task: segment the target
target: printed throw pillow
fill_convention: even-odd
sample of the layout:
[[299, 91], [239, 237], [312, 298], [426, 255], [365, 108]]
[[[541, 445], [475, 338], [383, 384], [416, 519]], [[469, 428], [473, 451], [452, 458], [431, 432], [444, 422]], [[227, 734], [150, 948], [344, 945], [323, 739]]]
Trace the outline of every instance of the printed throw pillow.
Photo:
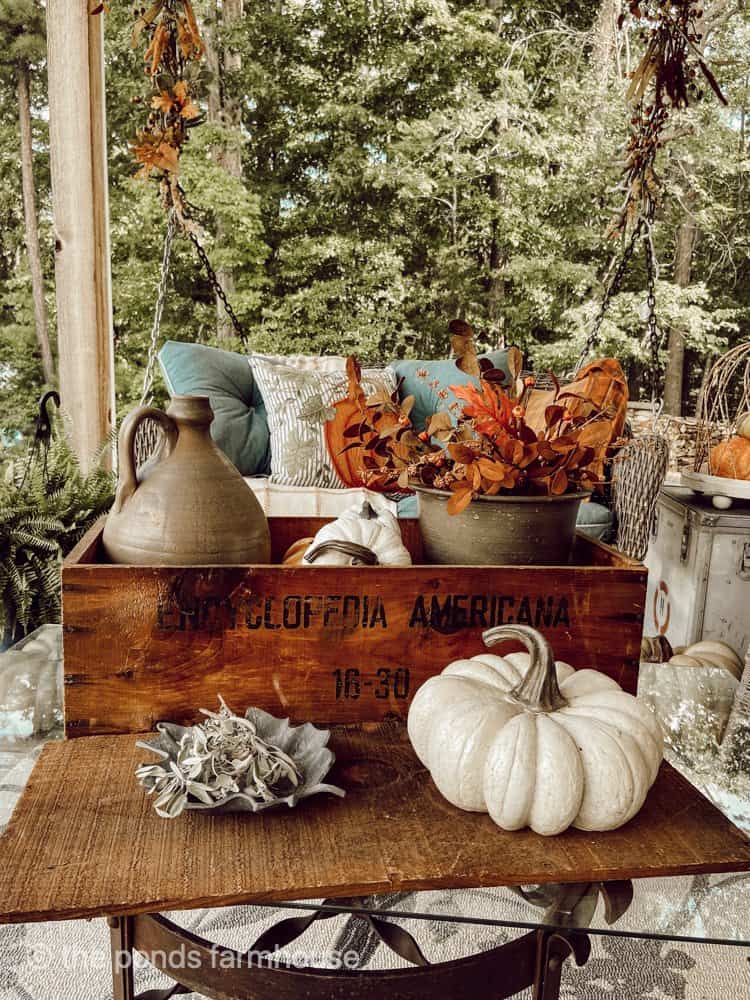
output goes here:
[[[320, 372], [303, 370], [256, 355], [251, 355], [250, 363], [264, 401], [271, 439], [271, 481], [290, 486], [316, 486], [324, 488], [346, 488], [333, 467], [328, 454], [324, 433], [325, 423], [335, 415], [334, 404], [347, 395], [347, 381], [345, 372]], [[362, 374], [363, 388], [368, 395], [382, 389], [390, 393], [396, 388], [393, 376], [387, 369], [365, 369]]]
[[300, 370], [326, 373], [346, 371], [346, 357], [333, 355], [305, 355], [301, 354], [291, 355], [273, 355], [257, 353], [252, 357], [264, 359], [273, 363], [285, 365]]
[[[414, 427], [417, 432], [424, 430], [427, 421], [432, 414], [450, 409], [455, 402], [455, 398], [449, 387], [456, 385], [479, 384], [477, 379], [461, 371], [457, 366], [455, 360], [441, 360], [427, 361], [407, 360], [393, 362], [389, 367], [397, 381], [401, 383], [399, 392], [402, 399], [410, 395], [414, 396], [415, 402], [410, 416]], [[494, 366], [509, 376], [507, 364], [507, 351], [503, 348], [481, 356], [490, 359]]]

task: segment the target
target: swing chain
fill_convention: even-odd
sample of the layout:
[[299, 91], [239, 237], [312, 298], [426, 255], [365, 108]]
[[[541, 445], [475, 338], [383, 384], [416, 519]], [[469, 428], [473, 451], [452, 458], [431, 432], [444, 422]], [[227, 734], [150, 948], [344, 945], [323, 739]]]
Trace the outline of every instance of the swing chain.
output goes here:
[[163, 311], [167, 295], [170, 273], [170, 265], [173, 244], [177, 229], [177, 222], [175, 208], [169, 210], [163, 246], [161, 269], [152, 325], [147, 365], [145, 370], [140, 402], [141, 406], [146, 405], [151, 393], [158, 350], [158, 344]]
[[593, 324], [574, 370], [574, 375], [578, 373], [598, 342], [602, 323], [612, 299], [619, 290], [627, 267], [639, 239], [643, 239], [647, 276], [647, 334], [649, 342], [649, 367], [651, 398], [655, 424], [659, 417], [664, 403], [659, 394], [661, 364], [660, 357], [660, 333], [658, 328], [655, 293], [658, 268], [653, 244], [652, 231], [654, 208], [653, 204], [645, 217], [641, 216], [633, 229], [614, 274], [607, 285]]
[[619, 263], [614, 274], [606, 287], [597, 313], [580, 356], [574, 368], [574, 373], [579, 372], [597, 344], [599, 340], [602, 324], [612, 299], [619, 290], [625, 273], [643, 228], [643, 220], [639, 219], [638, 223], [634, 228], [624, 249]]
[[214, 269], [211, 264], [206, 252], [192, 229], [188, 228], [186, 234], [194, 246], [200, 261], [206, 273], [213, 291], [222, 304], [226, 313], [243, 345], [247, 345], [247, 335], [230, 303]]
[[650, 357], [649, 364], [651, 380], [651, 399], [655, 422], [657, 420], [664, 402], [659, 396], [658, 390], [660, 382], [660, 336], [657, 323], [656, 302], [655, 294], [657, 273], [657, 267], [651, 233], [651, 218], [647, 222], [647, 228], [644, 238], [644, 246], [647, 275], [647, 327], [649, 342]]
[[[140, 405], [146, 405], [150, 397], [153, 384], [163, 312], [167, 296], [171, 269], [171, 260], [174, 240], [178, 230], [177, 210], [173, 207], [169, 209], [163, 246], [160, 276], [152, 324], [146, 369], [145, 369], [140, 401]], [[190, 227], [184, 227], [184, 231], [194, 246], [201, 264], [205, 270], [213, 291], [221, 302], [236, 332], [243, 344], [247, 345], [247, 335], [227, 298], [205, 251], [198, 238]]]

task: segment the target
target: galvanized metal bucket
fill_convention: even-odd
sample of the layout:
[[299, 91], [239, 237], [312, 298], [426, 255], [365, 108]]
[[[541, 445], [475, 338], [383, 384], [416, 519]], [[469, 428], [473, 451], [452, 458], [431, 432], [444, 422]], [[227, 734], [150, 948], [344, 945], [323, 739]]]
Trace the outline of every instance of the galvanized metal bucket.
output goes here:
[[563, 565], [568, 563], [575, 535], [579, 504], [591, 494], [584, 492], [559, 496], [481, 496], [472, 501], [464, 511], [455, 515], [448, 514], [447, 504], [452, 493], [415, 485], [419, 498], [420, 513], [419, 518], [426, 560], [430, 563], [456, 565]]

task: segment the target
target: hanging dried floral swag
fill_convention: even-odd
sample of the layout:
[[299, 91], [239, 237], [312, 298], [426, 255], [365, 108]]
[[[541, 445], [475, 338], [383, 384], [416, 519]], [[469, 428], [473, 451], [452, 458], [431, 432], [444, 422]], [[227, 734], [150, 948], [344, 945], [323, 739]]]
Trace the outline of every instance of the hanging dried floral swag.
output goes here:
[[[158, 179], [165, 204], [169, 208], [174, 208], [182, 228], [189, 229], [183, 192], [178, 182], [180, 156], [191, 129], [203, 122], [202, 113], [194, 97], [199, 65], [205, 55], [205, 47], [190, 0], [156, 0], [150, 5], [136, 6], [132, 39], [133, 48], [142, 45], [145, 73], [150, 82], [149, 95], [135, 99], [147, 105], [146, 123], [138, 130], [130, 145], [134, 158], [140, 166], [138, 176], [145, 179], [153, 176]], [[109, 4], [97, 1], [90, 9], [91, 14], [106, 13]]]
[[[129, 146], [139, 167], [137, 176], [143, 179], [153, 178], [158, 182], [164, 206], [171, 220], [167, 231], [161, 285], [165, 288], [172, 241], [170, 226], [181, 230], [191, 241], [217, 298], [222, 304], [239, 338], [245, 343], [246, 334], [226, 295], [201, 241], [201, 227], [195, 217], [195, 206], [189, 205], [179, 181], [180, 158], [191, 129], [201, 124], [204, 118], [196, 99], [201, 63], [205, 55], [205, 49], [191, 0], [155, 0], [150, 4], [137, 5], [134, 12], [135, 21], [132, 33], [132, 47], [142, 46], [145, 72], [150, 84], [147, 97], [134, 99], [148, 108], [145, 125], [137, 131]], [[92, 15], [106, 13], [110, 4], [96, 0], [89, 9]], [[155, 332], [162, 306], [157, 303]]]
[[645, 51], [637, 67], [631, 74], [626, 99], [632, 110], [623, 174], [626, 196], [606, 232], [611, 236], [619, 236], [638, 225], [641, 220], [652, 221], [658, 200], [659, 182], [655, 168], [658, 152], [668, 138], [665, 130], [672, 111], [687, 107], [689, 103], [702, 97], [699, 79], [699, 72], [723, 105], [727, 103], [716, 80], [704, 60], [700, 45], [704, 34], [702, 4], [693, 0], [649, 1], [629, 0], [626, 11], [620, 15], [618, 26], [622, 27], [627, 17], [645, 42]]

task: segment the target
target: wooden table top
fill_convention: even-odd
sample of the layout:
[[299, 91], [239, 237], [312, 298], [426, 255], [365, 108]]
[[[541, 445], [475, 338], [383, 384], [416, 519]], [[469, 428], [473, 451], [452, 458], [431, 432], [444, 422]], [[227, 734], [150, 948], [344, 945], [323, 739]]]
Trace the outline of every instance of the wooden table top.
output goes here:
[[348, 789], [346, 799], [320, 795], [291, 810], [281, 808], [254, 815], [213, 816], [190, 812], [173, 821], [160, 819], [134, 777], [135, 766], [151, 756], [135, 745], [138, 736], [90, 737], [50, 744], [43, 751], [0, 846], [0, 923], [63, 919], [259, 902], [363, 895], [389, 891], [560, 882], [579, 882], [713, 872], [750, 870], [750, 841], [669, 765], [664, 765], [641, 813], [622, 829], [598, 835], [575, 830], [547, 839], [528, 831], [504, 833], [485, 815], [462, 812], [445, 802], [415, 757], [401, 724], [365, 724], [335, 731], [331, 743], [338, 759], [330, 779]]

